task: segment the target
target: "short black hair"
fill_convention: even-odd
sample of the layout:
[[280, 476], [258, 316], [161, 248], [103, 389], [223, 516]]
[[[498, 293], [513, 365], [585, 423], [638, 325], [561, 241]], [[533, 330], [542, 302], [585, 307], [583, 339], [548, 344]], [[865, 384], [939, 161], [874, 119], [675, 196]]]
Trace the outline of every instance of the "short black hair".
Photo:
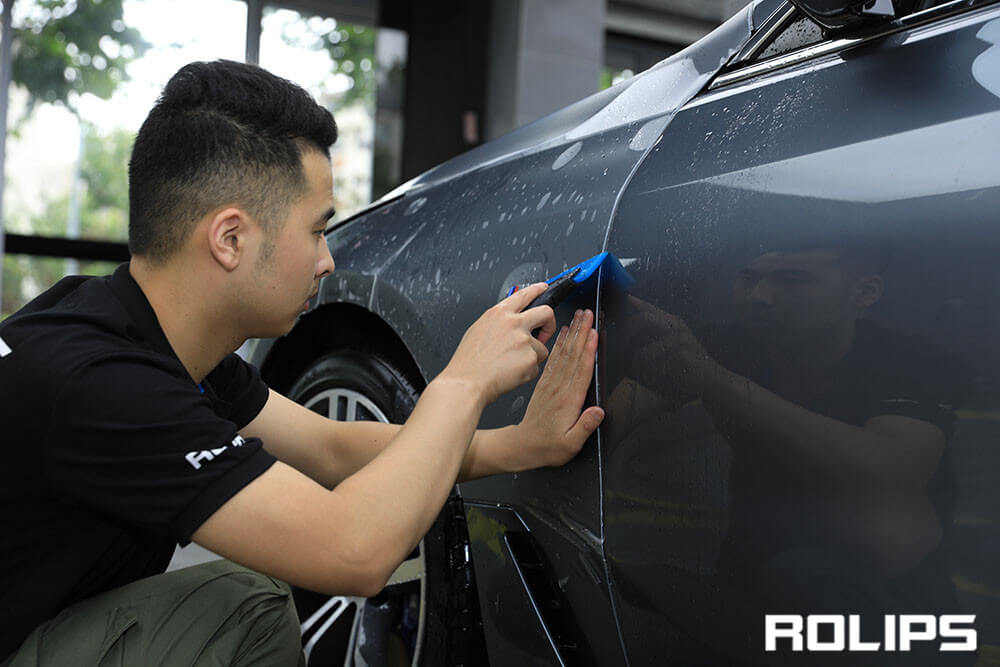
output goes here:
[[894, 245], [891, 240], [876, 232], [839, 227], [792, 234], [773, 244], [767, 251], [794, 252], [821, 251], [837, 252], [837, 263], [848, 273], [860, 275], [873, 273], [884, 274], [890, 267], [894, 254]]
[[268, 230], [273, 230], [296, 195], [305, 191], [306, 183], [301, 160], [303, 150], [316, 149], [327, 155], [338, 134], [332, 114], [318, 104], [304, 89], [257, 66], [222, 60], [213, 62], [194, 62], [183, 67], [171, 78], [137, 134], [129, 165], [129, 251], [161, 263], [179, 249], [198, 221], [216, 207], [232, 203], [240, 205]]

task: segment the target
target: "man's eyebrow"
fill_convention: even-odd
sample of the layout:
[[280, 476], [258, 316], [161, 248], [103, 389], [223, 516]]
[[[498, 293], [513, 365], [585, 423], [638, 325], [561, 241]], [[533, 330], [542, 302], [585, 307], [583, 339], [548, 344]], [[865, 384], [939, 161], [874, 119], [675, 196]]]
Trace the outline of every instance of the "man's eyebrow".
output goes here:
[[814, 277], [814, 273], [805, 269], [790, 269], [778, 269], [771, 272], [772, 274], [780, 277], [803, 278], [810, 278]]
[[815, 278], [815, 273], [804, 269], [782, 268], [759, 268], [755, 269], [747, 268], [743, 268], [740, 272], [741, 277], [748, 278], [776, 277], [777, 278]]
[[336, 214], [336, 210], [332, 207], [321, 215], [316, 221], [317, 226], [321, 224], [326, 225]]

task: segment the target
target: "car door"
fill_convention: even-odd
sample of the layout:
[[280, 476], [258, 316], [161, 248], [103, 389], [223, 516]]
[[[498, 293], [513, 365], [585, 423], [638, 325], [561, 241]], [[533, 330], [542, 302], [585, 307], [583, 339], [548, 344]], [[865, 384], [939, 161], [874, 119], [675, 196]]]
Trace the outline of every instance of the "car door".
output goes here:
[[[979, 656], [994, 655], [1000, 640], [1000, 490], [1000, 381], [1000, 266], [996, 261], [1000, 247], [1000, 7], [983, 3], [953, 2], [889, 23], [858, 38], [827, 39], [736, 69], [684, 107], [630, 180], [606, 243], [636, 282], [626, 290], [613, 278], [602, 278], [599, 309], [603, 324], [598, 391], [608, 416], [601, 428], [606, 554], [623, 643], [631, 665], [782, 663], [817, 647], [836, 664], [973, 664], [968, 631], [975, 632]], [[765, 651], [767, 615], [800, 616], [802, 647], [788, 634]], [[948, 639], [944, 613], [966, 631]], [[805, 616], [827, 614], [812, 626]], [[942, 642], [964, 650], [941, 651]]]

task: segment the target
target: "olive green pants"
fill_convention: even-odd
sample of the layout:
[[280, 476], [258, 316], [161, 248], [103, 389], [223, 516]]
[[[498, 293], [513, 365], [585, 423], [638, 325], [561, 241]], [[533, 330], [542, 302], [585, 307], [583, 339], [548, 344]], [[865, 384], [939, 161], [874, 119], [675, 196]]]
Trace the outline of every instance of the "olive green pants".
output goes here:
[[60, 667], [64, 666], [139, 667], [233, 666], [238, 665], [273, 667], [304, 665], [298, 619], [288, 586], [228, 561], [216, 561], [143, 579], [74, 604], [37, 628], [1, 667]]

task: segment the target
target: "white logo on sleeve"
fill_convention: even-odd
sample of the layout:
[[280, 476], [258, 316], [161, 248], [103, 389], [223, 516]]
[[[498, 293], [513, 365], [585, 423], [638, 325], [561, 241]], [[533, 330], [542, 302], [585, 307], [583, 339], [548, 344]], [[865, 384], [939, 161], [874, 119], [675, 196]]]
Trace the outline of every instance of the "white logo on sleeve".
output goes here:
[[11, 348], [7, 344], [1, 337], [0, 340], [0, 358], [7, 356], [12, 352]]
[[245, 443], [245, 439], [238, 435], [233, 438], [229, 445], [218, 448], [207, 450], [189, 452], [185, 455], [185, 459], [190, 463], [195, 470], [199, 470], [203, 464], [213, 460], [231, 447], [242, 447]]

